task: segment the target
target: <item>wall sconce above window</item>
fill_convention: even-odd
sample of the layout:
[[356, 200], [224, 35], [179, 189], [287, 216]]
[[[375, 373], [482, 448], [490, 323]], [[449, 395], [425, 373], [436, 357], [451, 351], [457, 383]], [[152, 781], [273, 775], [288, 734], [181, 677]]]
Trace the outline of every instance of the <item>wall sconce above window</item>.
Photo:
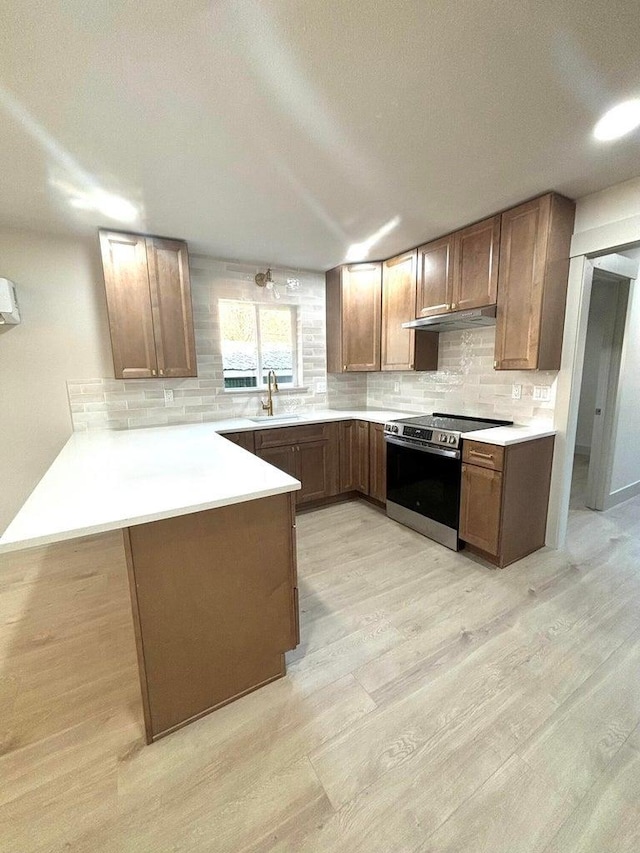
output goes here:
[[273, 298], [277, 300], [280, 299], [280, 293], [278, 290], [272, 277], [271, 267], [264, 273], [260, 272], [256, 274], [254, 279], [257, 286], [265, 289], [271, 291]]

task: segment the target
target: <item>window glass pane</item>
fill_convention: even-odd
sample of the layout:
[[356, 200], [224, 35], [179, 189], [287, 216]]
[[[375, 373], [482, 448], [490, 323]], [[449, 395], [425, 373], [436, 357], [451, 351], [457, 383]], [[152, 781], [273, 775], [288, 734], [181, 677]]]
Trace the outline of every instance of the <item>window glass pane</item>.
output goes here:
[[263, 384], [267, 384], [267, 373], [271, 368], [275, 371], [278, 383], [285, 385], [293, 385], [295, 380], [294, 365], [294, 358], [295, 344], [292, 310], [287, 307], [268, 307], [260, 306], [259, 311], [261, 352], [262, 356]]
[[219, 306], [224, 383], [226, 388], [257, 387], [258, 351], [255, 304], [246, 302], [221, 300]]

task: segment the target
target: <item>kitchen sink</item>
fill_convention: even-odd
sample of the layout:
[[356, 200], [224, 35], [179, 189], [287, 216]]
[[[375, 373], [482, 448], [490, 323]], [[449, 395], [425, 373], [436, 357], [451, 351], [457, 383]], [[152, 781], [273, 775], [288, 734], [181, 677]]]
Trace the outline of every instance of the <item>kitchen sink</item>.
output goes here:
[[263, 415], [249, 418], [250, 421], [257, 423], [288, 421], [295, 421], [300, 419], [300, 414], [284, 414], [282, 415], [273, 415], [275, 416]]

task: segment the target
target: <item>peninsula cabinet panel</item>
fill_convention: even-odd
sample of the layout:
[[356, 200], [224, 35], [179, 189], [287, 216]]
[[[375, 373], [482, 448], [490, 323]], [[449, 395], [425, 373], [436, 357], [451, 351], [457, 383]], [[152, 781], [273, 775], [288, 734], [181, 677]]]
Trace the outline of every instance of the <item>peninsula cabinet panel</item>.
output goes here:
[[449, 312], [453, 301], [454, 266], [453, 261], [455, 239], [456, 235], [452, 234], [419, 247], [417, 251], [417, 306], [416, 317], [424, 317]]
[[554, 194], [548, 194], [502, 213], [500, 260], [498, 291], [495, 368], [506, 370], [541, 369], [546, 370], [559, 369], [560, 363], [568, 278], [570, 243], [574, 223], [575, 205], [570, 199]]
[[470, 226], [455, 234], [453, 290], [452, 310], [463, 310], [495, 305], [497, 298], [501, 218], [499, 215]]
[[554, 440], [552, 436], [508, 446], [504, 448], [476, 441], [463, 443], [463, 457], [459, 537], [479, 554], [502, 568], [543, 547], [545, 540]]
[[381, 366], [380, 355], [381, 343], [381, 265], [377, 263], [348, 265], [331, 270], [326, 274], [327, 302], [327, 351], [328, 373], [380, 371]]
[[292, 503], [292, 494], [283, 494], [132, 527], [124, 531], [148, 743], [285, 674], [284, 653], [298, 643], [297, 590]]
[[146, 244], [145, 236], [100, 231], [100, 239], [114, 368], [116, 378], [145, 378], [157, 375], [157, 359], [155, 345]]
[[438, 334], [425, 331], [417, 333], [413, 330], [402, 328], [402, 324], [416, 318], [416, 295], [417, 251], [414, 250], [384, 262], [382, 268], [382, 320], [381, 367], [382, 371], [437, 370], [438, 354]]
[[116, 378], [184, 377], [197, 376], [187, 248], [184, 242], [101, 230], [99, 233], [115, 373]]
[[187, 246], [184, 242], [150, 237], [146, 239], [152, 309], [158, 367], [158, 375], [168, 377], [188, 377], [196, 375], [196, 359]]

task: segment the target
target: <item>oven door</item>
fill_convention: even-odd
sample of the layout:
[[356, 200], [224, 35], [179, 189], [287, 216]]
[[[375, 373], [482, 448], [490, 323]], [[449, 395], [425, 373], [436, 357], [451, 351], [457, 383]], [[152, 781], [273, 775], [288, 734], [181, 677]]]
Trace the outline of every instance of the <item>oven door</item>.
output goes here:
[[461, 462], [458, 452], [434, 449], [405, 443], [393, 438], [387, 438], [387, 503], [388, 515], [398, 521], [411, 527], [453, 549], [458, 550], [458, 525], [460, 504]]

